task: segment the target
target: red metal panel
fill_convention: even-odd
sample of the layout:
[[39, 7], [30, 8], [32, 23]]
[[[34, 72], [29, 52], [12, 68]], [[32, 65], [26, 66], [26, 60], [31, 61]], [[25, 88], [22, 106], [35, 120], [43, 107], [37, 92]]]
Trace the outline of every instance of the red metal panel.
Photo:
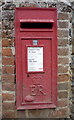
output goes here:
[[[16, 8], [15, 13], [15, 28], [16, 52], [16, 75], [17, 93], [17, 99], [16, 101], [17, 105], [17, 109], [32, 109], [51, 108], [55, 108], [57, 104], [57, 12], [56, 8]], [[37, 21], [39, 23], [47, 23], [45, 24], [46, 26], [48, 22], [49, 26], [50, 24], [49, 28], [44, 26], [41, 26], [41, 28], [36, 25]], [[32, 28], [25, 24], [27, 23], [32, 23], [34, 22], [36, 26], [36, 28]], [[37, 41], [36, 45], [33, 44], [34, 39], [35, 40]], [[28, 27], [29, 28], [24, 27], [26, 26], [24, 25], [28, 26]], [[22, 26], [21, 23], [21, 22], [23, 22]], [[31, 64], [32, 62], [32, 66]]]

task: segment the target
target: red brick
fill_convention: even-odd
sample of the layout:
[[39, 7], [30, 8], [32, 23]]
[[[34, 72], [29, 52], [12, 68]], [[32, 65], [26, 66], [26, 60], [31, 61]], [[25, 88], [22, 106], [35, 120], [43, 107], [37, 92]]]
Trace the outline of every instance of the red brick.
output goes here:
[[13, 40], [7, 39], [3, 39], [2, 41], [2, 45], [3, 47], [7, 47], [12, 46]]
[[68, 66], [59, 66], [58, 69], [58, 73], [64, 73], [68, 72]]
[[61, 20], [68, 20], [68, 14], [66, 13], [59, 13], [58, 15], [58, 19]]
[[16, 113], [16, 118], [22, 118], [20, 119], [25, 118], [28, 117], [26, 115], [26, 111], [18, 111], [14, 112]]
[[3, 101], [15, 100], [14, 99], [14, 94], [4, 93], [2, 93], [2, 97]]
[[59, 83], [58, 86], [58, 90], [68, 90], [68, 83], [66, 82], [64, 83]]
[[2, 33], [2, 38], [5, 38], [6, 36], [6, 32], [4, 30]]
[[58, 64], [69, 64], [69, 58], [58, 58]]
[[11, 30], [7, 29], [9, 30], [5, 29], [5, 31], [3, 28], [2, 34], [2, 38], [9, 38], [13, 37], [12, 34], [13, 30], [9, 29]]
[[51, 114], [50, 113], [48, 117], [51, 118], [67, 118], [69, 116], [68, 112], [68, 108], [63, 108], [53, 111]]
[[2, 69], [2, 73], [5, 74], [14, 74], [14, 67], [12, 66], [3, 66]]
[[60, 38], [64, 37], [68, 37], [69, 32], [67, 31], [69, 30], [60, 30], [59, 28], [58, 33], [58, 37]]
[[12, 52], [11, 48], [3, 48], [2, 51], [2, 55], [5, 56], [12, 56], [13, 55]]
[[66, 98], [68, 97], [68, 92], [66, 91], [61, 91], [63, 92], [59, 92], [58, 95], [59, 99]]
[[58, 45], [61, 46], [67, 46], [68, 42], [68, 39], [64, 39], [62, 38], [60, 39], [59, 37], [58, 41]]
[[58, 27], [61, 28], [68, 28], [68, 22], [58, 22]]
[[4, 83], [3, 81], [2, 86], [2, 90], [9, 91], [15, 91], [14, 83]]
[[58, 101], [58, 107], [66, 107], [68, 104], [68, 100], [62, 100]]
[[11, 102], [3, 102], [2, 106], [2, 110], [15, 110], [15, 103]]
[[[51, 115], [53, 111], [52, 109], [39, 109], [37, 110], [30, 110], [28, 113], [30, 118], [47, 118], [47, 116], [49, 115], [49, 111]], [[52, 117], [53, 117], [53, 116], [52, 115]]]
[[12, 52], [11, 48], [3, 48], [2, 51], [2, 55], [5, 56], [12, 56]]
[[3, 57], [2, 62], [3, 65], [14, 65], [14, 57]]
[[70, 77], [68, 74], [64, 74], [62, 75], [58, 75], [58, 82], [60, 82], [69, 81]]
[[2, 117], [5, 118], [15, 118], [15, 111], [6, 111], [8, 110], [2, 112]]
[[4, 47], [8, 47], [9, 45], [9, 41], [7, 40], [2, 40], [2, 46]]
[[67, 48], [58, 48], [58, 55], [63, 56], [64, 56], [68, 55], [69, 51], [69, 49]]
[[14, 83], [15, 76], [13, 75], [9, 75], [5, 74], [7, 75], [2, 75], [2, 82], [7, 83]]

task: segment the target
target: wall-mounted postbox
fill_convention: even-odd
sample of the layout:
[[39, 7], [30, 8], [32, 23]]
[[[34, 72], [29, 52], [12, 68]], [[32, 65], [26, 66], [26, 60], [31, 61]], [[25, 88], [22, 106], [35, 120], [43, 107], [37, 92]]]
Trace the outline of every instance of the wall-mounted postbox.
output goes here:
[[50, 108], [54, 108], [56, 107], [57, 99], [57, 81], [56, 83], [57, 75], [57, 12], [56, 8], [16, 8], [15, 13], [15, 32], [16, 50], [16, 84], [17, 88], [16, 97], [17, 108], [18, 110], [23, 109], [31, 109]]

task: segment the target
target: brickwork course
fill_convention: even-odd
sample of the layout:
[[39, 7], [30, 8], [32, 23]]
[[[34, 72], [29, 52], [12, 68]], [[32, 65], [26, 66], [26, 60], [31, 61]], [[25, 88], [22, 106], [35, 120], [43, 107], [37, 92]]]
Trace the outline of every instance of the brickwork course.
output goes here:
[[[0, 109], [0, 114], [2, 118], [57, 118], [61, 119], [60, 118], [64, 119], [65, 118], [74, 119], [74, 79], [74, 54], [74, 43], [73, 39], [74, 35], [74, 7], [73, 9], [74, 2], [69, 0], [49, 0], [20, 0], [2, 0], [0, 3], [0, 15], [3, 17], [0, 17]], [[22, 110], [17, 111], [16, 106], [16, 75], [15, 68], [16, 70], [15, 61], [15, 32], [14, 21], [15, 17], [14, 16], [16, 7], [41, 7], [45, 8], [56, 7], [57, 9], [58, 17], [57, 15], [58, 31], [58, 36], [57, 34], [58, 40], [58, 78], [57, 82], [58, 86], [58, 107], [57, 105], [56, 109], [44, 109], [38, 110], [40, 109], [34, 110], [26, 110], [20, 111]], [[1, 78], [2, 75], [2, 80]], [[2, 36], [1, 34], [2, 32]], [[2, 112], [2, 116], [1, 114]]]

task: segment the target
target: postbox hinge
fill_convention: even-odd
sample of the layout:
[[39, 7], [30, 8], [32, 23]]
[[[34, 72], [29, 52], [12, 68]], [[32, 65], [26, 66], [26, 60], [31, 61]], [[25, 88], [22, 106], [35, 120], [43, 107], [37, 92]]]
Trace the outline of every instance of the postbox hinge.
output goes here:
[[16, 85], [16, 76], [15, 74], [14, 82]]
[[15, 101], [15, 106], [16, 104], [16, 99]]

